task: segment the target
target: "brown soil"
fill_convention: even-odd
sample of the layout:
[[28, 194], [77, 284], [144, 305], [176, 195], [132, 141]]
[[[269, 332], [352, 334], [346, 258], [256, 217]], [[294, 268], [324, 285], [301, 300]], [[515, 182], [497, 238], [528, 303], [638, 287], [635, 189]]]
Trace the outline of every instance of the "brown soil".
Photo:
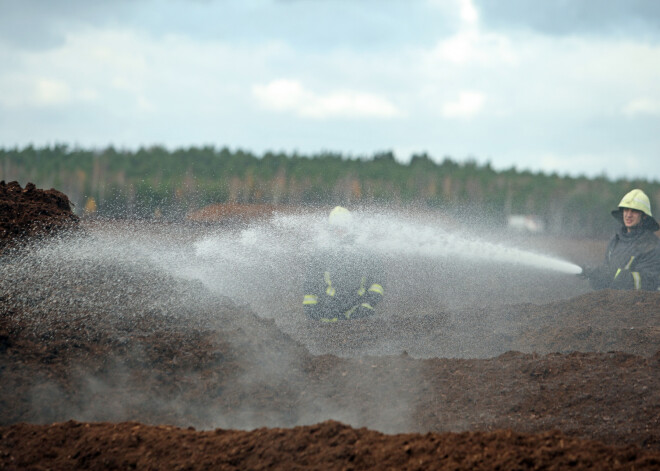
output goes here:
[[70, 421], [47, 426], [20, 424], [4, 430], [2, 440], [5, 469], [83, 469], [96, 470], [119, 469], [184, 469], [188, 470], [205, 469], [241, 470], [246, 469], [314, 469], [341, 470], [354, 469], [438, 470], [591, 469], [658, 469], [660, 457], [632, 446], [615, 448], [593, 441], [570, 438], [556, 431], [545, 432], [534, 435], [502, 430], [490, 432], [438, 433], [387, 435], [364, 428], [355, 429], [334, 421], [286, 429], [278, 428], [262, 428], [247, 432], [231, 430], [198, 431], [167, 426], [149, 426], [134, 422], [112, 423], [84, 423]]
[[78, 222], [78, 217], [71, 212], [71, 204], [67, 196], [55, 189], [45, 190], [37, 189], [34, 184], [28, 183], [24, 189], [15, 181], [7, 184], [0, 180], [0, 254], [7, 248], [15, 246], [27, 238], [51, 235], [74, 225]]
[[[415, 318], [405, 316], [324, 326], [301, 321], [295, 336], [224, 298], [212, 297], [197, 283], [182, 284], [157, 271], [124, 272], [119, 266], [85, 267], [84, 276], [74, 278], [46, 270], [17, 254], [4, 254], [0, 259], [1, 273], [28, 273], [20, 280], [0, 280], [0, 469], [631, 469], [660, 469], [660, 293], [590, 292], [559, 301], [436, 310]], [[402, 346], [399, 354], [371, 355], [380, 344]], [[23, 200], [40, 192], [13, 189], [15, 197]], [[35, 212], [42, 228], [49, 225], [48, 212]], [[11, 234], [26, 233], [9, 226]]]

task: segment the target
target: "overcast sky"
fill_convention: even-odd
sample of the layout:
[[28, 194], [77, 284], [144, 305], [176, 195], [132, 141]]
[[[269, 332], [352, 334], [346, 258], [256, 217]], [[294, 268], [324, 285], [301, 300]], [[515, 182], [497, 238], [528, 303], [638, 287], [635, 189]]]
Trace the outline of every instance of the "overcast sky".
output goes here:
[[660, 0], [181, 0], [0, 0], [0, 148], [61, 143], [88, 148], [118, 147], [131, 149], [159, 144], [170, 148], [211, 145], [254, 152], [279, 151], [307, 154], [329, 151], [357, 157], [390, 150], [404, 163], [414, 154], [425, 152], [435, 159], [490, 161], [495, 169], [515, 168], [574, 175], [660, 179]]

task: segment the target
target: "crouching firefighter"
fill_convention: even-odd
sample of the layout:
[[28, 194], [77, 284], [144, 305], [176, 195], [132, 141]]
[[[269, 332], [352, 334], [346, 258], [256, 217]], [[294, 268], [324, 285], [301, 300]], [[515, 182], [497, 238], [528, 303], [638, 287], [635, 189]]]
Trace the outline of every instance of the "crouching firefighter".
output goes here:
[[337, 206], [330, 212], [327, 223], [332, 239], [328, 248], [320, 253], [312, 255], [313, 259], [309, 261], [304, 286], [303, 310], [309, 319], [327, 323], [366, 318], [374, 315], [377, 304], [383, 299], [384, 291], [381, 270], [375, 256], [366, 254], [354, 245], [355, 226], [357, 222], [346, 208]]
[[610, 241], [607, 250], [604, 263], [594, 268], [584, 268], [582, 276], [588, 279], [593, 289], [653, 290], [657, 290], [660, 279], [660, 247], [659, 238], [653, 233], [660, 229], [658, 222], [652, 216], [650, 201], [647, 195], [641, 190], [635, 189], [626, 194], [612, 214], [621, 225], [619, 229]]

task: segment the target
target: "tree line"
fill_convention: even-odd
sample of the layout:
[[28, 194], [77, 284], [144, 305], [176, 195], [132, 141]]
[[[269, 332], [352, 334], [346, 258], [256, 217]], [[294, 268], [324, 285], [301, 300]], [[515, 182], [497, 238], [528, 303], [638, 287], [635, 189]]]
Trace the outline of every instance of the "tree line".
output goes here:
[[209, 146], [170, 150], [157, 146], [130, 150], [118, 150], [111, 146], [99, 151], [55, 145], [37, 148], [32, 146], [0, 150], [0, 180], [36, 183], [39, 188], [56, 188], [69, 196], [78, 214], [89, 213], [104, 217], [127, 217], [181, 219], [191, 211], [209, 204], [227, 202], [309, 206], [334, 204], [409, 207], [423, 207], [466, 221], [503, 226], [511, 214], [535, 215], [544, 222], [549, 233], [577, 236], [602, 236], [612, 232], [611, 211], [626, 192], [633, 188], [642, 188], [650, 197], [656, 209], [660, 200], [660, 183], [655, 181], [576, 177], [520, 171], [514, 167], [496, 172], [489, 163], [480, 164], [473, 160], [458, 162], [447, 157], [438, 162], [425, 153], [414, 155], [408, 163], [397, 162], [392, 152], [379, 152], [369, 157], [355, 158], [329, 152], [306, 155], [267, 152], [260, 156], [244, 151]]

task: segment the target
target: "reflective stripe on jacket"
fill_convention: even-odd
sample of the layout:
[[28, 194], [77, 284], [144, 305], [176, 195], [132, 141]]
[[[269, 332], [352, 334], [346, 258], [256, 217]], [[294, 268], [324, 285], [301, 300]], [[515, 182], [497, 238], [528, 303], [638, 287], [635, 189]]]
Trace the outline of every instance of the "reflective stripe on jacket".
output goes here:
[[603, 289], [608, 288], [638, 290], [657, 290], [660, 279], [660, 242], [657, 237], [652, 231], [643, 229], [627, 232], [625, 228], [621, 228], [608, 244], [604, 265], [600, 268], [609, 275], [601, 279], [591, 280], [592, 288], [597, 289]]
[[335, 252], [322, 253], [309, 262], [306, 273], [304, 290], [303, 305], [306, 314], [309, 318], [327, 322], [368, 317], [374, 314], [375, 307], [381, 300], [384, 294], [381, 265], [374, 260], [358, 252], [344, 250]]

